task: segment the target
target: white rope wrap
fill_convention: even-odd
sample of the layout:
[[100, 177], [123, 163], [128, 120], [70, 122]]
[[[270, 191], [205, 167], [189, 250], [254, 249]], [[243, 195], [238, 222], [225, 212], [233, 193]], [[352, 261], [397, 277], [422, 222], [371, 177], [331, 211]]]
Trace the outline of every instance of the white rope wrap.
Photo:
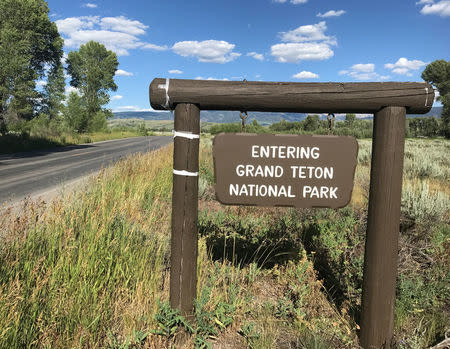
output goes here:
[[425, 107], [427, 106], [428, 96], [428, 89], [429, 88], [425, 87], [426, 96]]
[[191, 172], [183, 170], [177, 170], [173, 169], [173, 174], [183, 176], [198, 176], [198, 172]]
[[166, 78], [166, 82], [163, 86], [162, 84], [158, 85], [158, 88], [164, 89], [166, 93], [166, 99], [164, 107], [165, 109], [169, 109], [170, 100], [168, 92], [169, 88], [170, 79], [168, 78]]
[[174, 138], [177, 137], [181, 137], [191, 139], [197, 139], [201, 136], [200, 135], [196, 134], [194, 134], [186, 132], [182, 132], [173, 130]]

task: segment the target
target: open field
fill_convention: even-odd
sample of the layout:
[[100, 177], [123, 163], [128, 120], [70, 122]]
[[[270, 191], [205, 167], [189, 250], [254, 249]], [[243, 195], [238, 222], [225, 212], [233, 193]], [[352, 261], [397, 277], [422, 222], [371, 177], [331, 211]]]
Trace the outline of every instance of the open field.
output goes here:
[[[0, 217], [0, 348], [41, 347], [86, 348], [161, 348], [173, 343], [178, 325], [193, 333], [188, 346], [200, 348], [357, 348], [370, 159], [370, 141], [361, 139], [354, 194], [350, 206], [339, 210], [300, 210], [284, 208], [226, 207], [214, 201], [211, 138], [202, 136], [200, 148], [198, 294], [196, 310], [197, 325], [193, 327], [167, 307], [168, 292], [172, 165], [172, 146], [150, 153], [127, 158], [107, 172], [102, 172], [81, 192], [58, 198], [52, 204], [24, 201], [20, 217], [8, 211]], [[404, 180], [396, 308], [395, 338], [398, 348], [425, 348], [441, 341], [450, 323], [449, 284], [450, 216], [449, 167], [450, 142], [443, 140], [406, 140]]]

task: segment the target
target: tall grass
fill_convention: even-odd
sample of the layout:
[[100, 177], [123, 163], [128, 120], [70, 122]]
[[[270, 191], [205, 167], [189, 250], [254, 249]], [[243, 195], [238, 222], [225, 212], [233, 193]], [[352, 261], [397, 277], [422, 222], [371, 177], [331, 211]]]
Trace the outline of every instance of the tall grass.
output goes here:
[[122, 162], [109, 172], [100, 173], [88, 190], [56, 201], [46, 212], [37, 204], [28, 204], [17, 224], [13, 223], [2, 233], [8, 242], [1, 250], [0, 279], [0, 341], [3, 347], [16, 348], [39, 346], [60, 347], [96, 347], [106, 343], [107, 335], [123, 337], [152, 324], [156, 306], [156, 298], [161, 297], [167, 270], [171, 184], [170, 179], [170, 147], [150, 155], [139, 155]]

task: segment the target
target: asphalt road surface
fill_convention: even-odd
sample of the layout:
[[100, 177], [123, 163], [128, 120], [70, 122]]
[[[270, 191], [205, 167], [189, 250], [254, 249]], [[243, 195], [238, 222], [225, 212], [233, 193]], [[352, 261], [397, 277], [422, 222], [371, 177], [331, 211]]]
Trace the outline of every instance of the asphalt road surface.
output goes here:
[[140, 152], [144, 153], [164, 146], [172, 142], [172, 137], [162, 136], [149, 136], [116, 140], [80, 145], [57, 148], [43, 151], [37, 151], [4, 155], [0, 155], [0, 206], [6, 202], [16, 202], [27, 196], [34, 196], [64, 185], [75, 180], [96, 172], [102, 168], [108, 166], [127, 155]]

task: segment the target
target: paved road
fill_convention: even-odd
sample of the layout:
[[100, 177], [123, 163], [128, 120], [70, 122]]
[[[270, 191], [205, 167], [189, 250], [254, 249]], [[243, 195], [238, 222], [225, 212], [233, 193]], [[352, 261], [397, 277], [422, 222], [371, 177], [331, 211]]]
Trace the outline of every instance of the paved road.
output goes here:
[[23, 198], [45, 192], [97, 171], [106, 166], [130, 154], [141, 152], [146, 152], [159, 148], [172, 142], [172, 138], [165, 136], [150, 136], [124, 139], [51, 149], [51, 150], [29, 152], [6, 155], [0, 155], [0, 204], [7, 202], [14, 202]]

